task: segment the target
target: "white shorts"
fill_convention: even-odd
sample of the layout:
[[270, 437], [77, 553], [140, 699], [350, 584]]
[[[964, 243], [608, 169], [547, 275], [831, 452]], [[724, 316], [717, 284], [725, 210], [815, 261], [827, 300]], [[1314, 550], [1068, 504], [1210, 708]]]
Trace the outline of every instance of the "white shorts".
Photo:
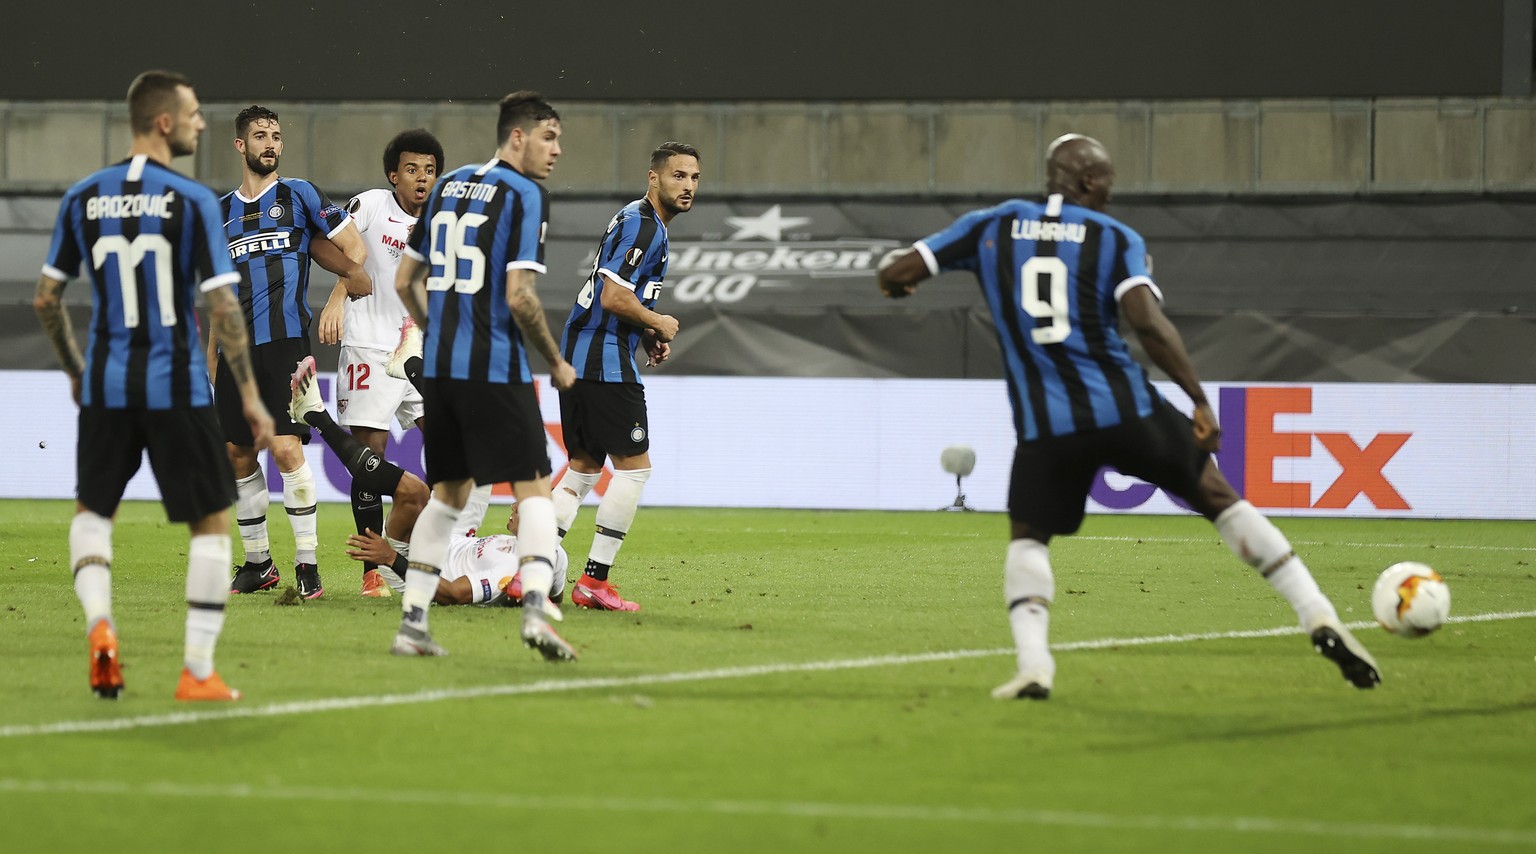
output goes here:
[[392, 378], [385, 373], [385, 366], [391, 355], [390, 351], [344, 346], [340, 351], [334, 397], [339, 424], [345, 427], [363, 427], [389, 431], [393, 419], [404, 429], [411, 429], [424, 412], [421, 396], [408, 380]]

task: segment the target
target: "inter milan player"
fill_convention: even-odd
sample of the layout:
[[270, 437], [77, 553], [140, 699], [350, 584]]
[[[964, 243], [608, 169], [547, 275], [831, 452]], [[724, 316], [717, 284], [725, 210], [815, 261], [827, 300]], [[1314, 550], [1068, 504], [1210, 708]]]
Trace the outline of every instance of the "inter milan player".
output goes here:
[[[115, 699], [124, 687], [111, 599], [114, 517], [125, 488], [146, 450], [169, 520], [189, 524], [184, 665], [175, 695], [178, 701], [239, 699], [214, 670], [214, 649], [224, 623], [231, 549], [228, 509], [235, 499], [233, 476], [219, 434], [195, 310], [199, 292], [209, 308], [212, 333], [225, 351], [230, 393], [238, 396], [237, 410], [254, 448], [267, 445], [274, 423], [259, 395], [250, 361], [245, 320], [233, 286], [240, 280], [225, 251], [219, 203], [211, 191], [168, 167], [172, 157], [193, 154], [205, 123], [194, 89], [182, 74], [148, 70], [135, 79], [127, 92], [132, 138], [128, 159], [90, 175], [69, 189], [61, 204], [46, 265], [37, 286], [35, 307], [69, 379], [79, 412], [77, 457], [77, 505], [69, 536], [75, 590], [85, 613], [90, 653], [89, 686], [99, 697]], [[60, 298], [65, 283], [77, 274], [85, 261], [94, 296], [88, 346], [82, 356]]]
[[597, 509], [595, 534], [584, 570], [572, 592], [572, 603], [588, 608], [638, 612], [640, 605], [622, 598], [609, 580], [611, 568], [635, 517], [643, 487], [651, 473], [647, 406], [635, 356], [636, 347], [644, 349], [649, 367], [666, 360], [679, 329], [677, 318], [654, 310], [664, 282], [668, 256], [668, 224], [677, 215], [690, 210], [700, 181], [700, 158], [694, 146], [668, 141], [654, 151], [649, 162], [647, 195], [623, 207], [610, 222], [598, 248], [592, 272], [566, 321], [562, 342], [563, 355], [578, 371], [575, 385], [560, 394], [562, 429], [571, 464], [554, 492], [557, 525], [562, 538], [574, 522], [581, 503], [600, 478], [605, 460], [613, 462], [613, 477]]
[[[319, 340], [321, 344], [341, 344], [334, 395], [338, 421], [378, 457], [384, 457], [392, 421], [405, 429], [423, 426], [421, 396], [407, 380], [389, 376], [385, 369], [408, 315], [392, 285], [403, 249], [444, 163], [442, 144], [426, 129], [404, 130], [389, 141], [383, 153], [383, 170], [390, 187], [367, 190], [352, 198], [347, 207], [367, 249], [365, 269], [377, 286], [371, 295], [347, 300], [346, 281], [339, 279], [320, 317]], [[351, 501], [356, 530], [385, 531], [381, 496], [354, 479], [351, 488]], [[389, 589], [373, 565], [364, 564], [362, 596], [388, 596]], [[406, 514], [411, 518], [397, 520], [409, 531], [419, 510], [396, 501], [390, 516]], [[404, 541], [391, 543], [398, 551], [405, 548]], [[490, 484], [479, 492], [489, 498]], [[316, 248], [317, 259], [324, 257], [324, 249]], [[483, 516], [485, 503], [477, 507]]]
[[[944, 271], [963, 269], [976, 273], [989, 305], [1002, 351], [1018, 441], [1008, 495], [1011, 537], [1005, 560], [1005, 598], [1017, 654], [1018, 675], [993, 691], [993, 697], [1046, 699], [1051, 691], [1056, 667], [1048, 646], [1048, 616], [1055, 589], [1047, 544], [1054, 535], [1075, 533], [1083, 520], [1087, 495], [1096, 472], [1105, 465], [1147, 481], [1180, 498], [1212, 522], [1231, 551], [1254, 568], [1292, 605], [1316, 650], [1339, 667], [1345, 679], [1358, 688], [1372, 688], [1381, 680], [1373, 658], [1346, 628], [1285, 536], [1228, 483], [1210, 456], [1219, 447], [1219, 427], [1179, 335], [1160, 308], [1161, 293], [1151, 277], [1142, 237], [1104, 212], [1116, 174], [1107, 150], [1094, 139], [1069, 133], [1048, 147], [1046, 196], [1039, 200], [1017, 199], [967, 214], [945, 229], [883, 259], [876, 276], [887, 297], [912, 295], [920, 281]], [[1186, 417], [1160, 396], [1117, 332], [1122, 316], [1151, 358], [1193, 402], [1193, 418]]]
[[[371, 281], [361, 266], [367, 254], [351, 218], [308, 181], [277, 176], [284, 141], [277, 113], [261, 106], [243, 109], [235, 120], [235, 148], [242, 156], [242, 185], [221, 198], [228, 249], [241, 276], [238, 292], [250, 326], [253, 370], [269, 411], [286, 412], [290, 378], [296, 364], [311, 353], [309, 330], [311, 318], [307, 300], [311, 241], [331, 239], [352, 263], [334, 271], [345, 276], [349, 293], [359, 297], [371, 292]], [[237, 414], [235, 390], [221, 358], [216, 374], [216, 401], [238, 487], [237, 520], [245, 551], [245, 564], [237, 569], [230, 590], [247, 594], [275, 586], [281, 577], [272, 560], [267, 529], [268, 487], [249, 436]], [[310, 439], [310, 427], [279, 416], [270, 452], [282, 475], [284, 507], [295, 537], [295, 580], [299, 594], [309, 600], [324, 595], [317, 560], [316, 488], [301, 447]]]
[[462, 167], [442, 177], [424, 206], [421, 219], [427, 225], [412, 232], [395, 283], [408, 310], [425, 333], [422, 383], [428, 429], [424, 431], [425, 461], [433, 493], [412, 534], [401, 625], [391, 649], [399, 655], [444, 655], [428, 631], [428, 613], [455, 521], [474, 483], [510, 482], [522, 516], [517, 552], [524, 593], [522, 640], [551, 661], [575, 659], [577, 653], [548, 624], [560, 614], [548, 597], [557, 543], [544, 427], [532, 382], [524, 338], [546, 359], [555, 389], [568, 390], [576, 376], [549, 332], [535, 288], [536, 274], [544, 272], [543, 239], [548, 219], [547, 193], [537, 180], [549, 176], [560, 153], [560, 115], [537, 93], [522, 90], [504, 97], [499, 106], [496, 155], [489, 162]]

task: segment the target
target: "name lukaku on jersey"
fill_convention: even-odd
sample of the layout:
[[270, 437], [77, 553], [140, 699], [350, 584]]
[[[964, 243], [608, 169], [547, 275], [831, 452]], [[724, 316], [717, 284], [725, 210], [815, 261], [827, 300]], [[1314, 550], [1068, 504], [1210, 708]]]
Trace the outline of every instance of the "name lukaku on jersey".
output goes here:
[[1080, 223], [1044, 222], [1033, 220], [1016, 220], [1012, 224], [1011, 235], [1013, 239], [1038, 241], [1083, 243], [1086, 236], [1086, 226]]
[[277, 250], [288, 250], [291, 246], [291, 237], [289, 232], [285, 231], [278, 232], [266, 232], [245, 236], [231, 242], [228, 247], [232, 260], [237, 260], [249, 254]]
[[142, 194], [110, 195], [94, 196], [85, 202], [85, 212], [87, 220], [136, 218], [150, 216], [168, 219], [172, 217], [176, 195], [174, 191], [169, 190], [158, 195]]

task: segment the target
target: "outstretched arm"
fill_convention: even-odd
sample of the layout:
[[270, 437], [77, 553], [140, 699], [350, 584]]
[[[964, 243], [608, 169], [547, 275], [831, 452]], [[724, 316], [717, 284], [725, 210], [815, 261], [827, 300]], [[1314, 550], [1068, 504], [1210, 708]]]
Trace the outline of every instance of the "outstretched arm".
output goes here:
[[1148, 357], [1189, 396], [1195, 407], [1193, 417], [1196, 442], [1205, 451], [1219, 450], [1220, 427], [1200, 385], [1180, 334], [1177, 329], [1162, 311], [1157, 298], [1149, 286], [1132, 287], [1121, 297], [1119, 305], [1122, 314], [1135, 332]]
[[84, 368], [84, 359], [73, 333], [71, 321], [62, 303], [62, 293], [65, 283], [44, 275], [39, 278], [34, 299], [34, 308], [56, 353], [62, 368], [69, 377], [73, 399], [79, 405], [81, 398], [81, 381]]

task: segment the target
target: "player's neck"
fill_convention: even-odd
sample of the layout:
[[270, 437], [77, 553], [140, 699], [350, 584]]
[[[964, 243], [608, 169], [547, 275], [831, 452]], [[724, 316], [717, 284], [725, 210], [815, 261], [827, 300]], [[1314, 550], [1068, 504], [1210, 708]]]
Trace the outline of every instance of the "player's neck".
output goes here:
[[660, 202], [659, 193], [653, 190], [647, 193], [646, 199], [655, 211], [663, 226], [668, 226], [675, 213], [669, 208]]
[[403, 197], [400, 191], [397, 189], [391, 192], [398, 207], [406, 214], [410, 216], [419, 218], [421, 211], [421, 205], [417, 205]]
[[130, 147], [129, 158], [143, 155], [163, 166], [169, 166], [172, 158], [169, 142], [165, 138], [156, 136], [135, 136]]
[[279, 179], [275, 171], [264, 175], [257, 175], [245, 168], [240, 190], [242, 196], [248, 199], [256, 199], [268, 188]]

